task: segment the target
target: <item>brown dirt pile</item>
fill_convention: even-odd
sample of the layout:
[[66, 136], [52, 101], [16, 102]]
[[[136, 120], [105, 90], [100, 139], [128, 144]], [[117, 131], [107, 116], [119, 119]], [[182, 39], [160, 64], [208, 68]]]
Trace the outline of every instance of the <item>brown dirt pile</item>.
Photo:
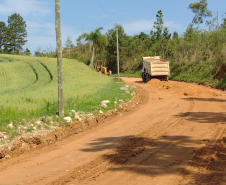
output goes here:
[[160, 91], [165, 91], [165, 89], [170, 90], [168, 91], [173, 91], [175, 94], [183, 96], [192, 96], [201, 97], [216, 96], [220, 96], [224, 95], [218, 90], [212, 88], [207, 84], [206, 83], [202, 85], [198, 86], [194, 83], [177, 82], [173, 81], [161, 81], [157, 79], [153, 79], [147, 83], [150, 88], [157, 89]]

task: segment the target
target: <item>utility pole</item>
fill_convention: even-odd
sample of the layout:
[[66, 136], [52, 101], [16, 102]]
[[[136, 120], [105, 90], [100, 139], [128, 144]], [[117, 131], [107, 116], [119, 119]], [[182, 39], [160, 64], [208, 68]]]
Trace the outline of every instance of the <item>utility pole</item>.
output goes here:
[[117, 44], [117, 63], [118, 77], [118, 81], [120, 79], [119, 72], [119, 53], [118, 40], [118, 28], [116, 28], [116, 32]]
[[58, 106], [59, 116], [62, 117], [64, 116], [64, 106], [63, 89], [63, 72], [62, 55], [62, 50], [61, 33], [61, 26], [60, 9], [60, 0], [55, 0], [55, 4], [56, 22], [56, 33], [57, 51], [57, 58], [58, 76]]

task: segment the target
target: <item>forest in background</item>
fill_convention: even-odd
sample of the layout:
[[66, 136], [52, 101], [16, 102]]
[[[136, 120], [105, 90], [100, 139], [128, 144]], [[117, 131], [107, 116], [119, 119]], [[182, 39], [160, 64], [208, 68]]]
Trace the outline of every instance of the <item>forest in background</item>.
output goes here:
[[[119, 46], [120, 72], [133, 74], [136, 73], [140, 75], [142, 67], [142, 56], [160, 56], [164, 59], [170, 61], [171, 71], [170, 79], [192, 82], [209, 82], [209, 83], [221, 86], [225, 86], [226, 75], [224, 75], [226, 71], [226, 39], [226, 19], [223, 19], [220, 25], [216, 16], [213, 19], [206, 22], [206, 24], [210, 30], [199, 29], [199, 26], [208, 15], [204, 14], [198, 18], [194, 17], [193, 21], [182, 35], [179, 35], [176, 31], [172, 34], [170, 34], [168, 28], [164, 26], [163, 13], [160, 9], [157, 13], [153, 28], [148, 35], [142, 31], [139, 35], [130, 36], [126, 34], [122, 25], [116, 25], [104, 35], [105, 39], [95, 40], [95, 33], [100, 34], [101, 27], [99, 28], [89, 34], [82, 34], [77, 40], [77, 47], [73, 48], [71, 52], [70, 57], [84, 62], [89, 66], [93, 53], [93, 42], [95, 45], [95, 59], [106, 61], [108, 68], [115, 72], [117, 68], [116, 61], [117, 61], [116, 30], [118, 28]], [[69, 57], [67, 48], [64, 49], [64, 57]], [[211, 17], [212, 15], [208, 11], [206, 2], [205, 10]]]

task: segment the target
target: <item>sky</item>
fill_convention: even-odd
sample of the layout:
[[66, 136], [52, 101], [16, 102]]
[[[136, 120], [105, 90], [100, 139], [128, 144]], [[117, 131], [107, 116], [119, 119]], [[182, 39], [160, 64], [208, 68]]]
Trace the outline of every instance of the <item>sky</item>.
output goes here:
[[[60, 0], [61, 10], [61, 17], [62, 47], [65, 47], [65, 42], [68, 36], [70, 36], [73, 44], [76, 45], [76, 39], [83, 33], [88, 33], [100, 27], [103, 27], [102, 34], [105, 34], [108, 30], [113, 28], [115, 24], [122, 24], [126, 34], [132, 36], [144, 32], [149, 34], [153, 27], [157, 12], [161, 9], [163, 13], [164, 26], [168, 27], [172, 34], [176, 30], [179, 34], [183, 34], [188, 26], [192, 21], [194, 14], [188, 7], [189, 4], [200, 0], [79, 0]], [[7, 24], [8, 17], [14, 13], [20, 14], [26, 22], [28, 35], [26, 39], [28, 40], [23, 49], [29, 48], [33, 54], [39, 48], [47, 51], [56, 49], [55, 18], [55, 0], [0, 0], [0, 21], [4, 21]], [[208, 0], [208, 9], [212, 11], [214, 16], [216, 16], [218, 11], [220, 24], [222, 22], [222, 18], [226, 18], [226, 0]], [[208, 29], [204, 23], [200, 28]]]

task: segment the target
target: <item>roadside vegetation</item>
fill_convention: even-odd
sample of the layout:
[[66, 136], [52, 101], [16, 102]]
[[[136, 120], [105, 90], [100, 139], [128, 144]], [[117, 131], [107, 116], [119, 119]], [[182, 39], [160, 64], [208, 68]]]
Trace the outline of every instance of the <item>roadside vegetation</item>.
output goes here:
[[[19, 124], [21, 125], [27, 119], [39, 118], [45, 116], [53, 116], [57, 119], [56, 114], [58, 106], [57, 71], [57, 59], [7, 55], [0, 55], [0, 103], [0, 131], [11, 133], [11, 137], [20, 134], [12, 128]], [[81, 111], [87, 113], [97, 114], [101, 111], [104, 112], [110, 109], [117, 108], [122, 101], [127, 101], [133, 97], [133, 90], [130, 86], [127, 91], [119, 89], [126, 85], [121, 81], [119, 82], [113, 78], [101, 74], [96, 72], [83, 63], [73, 60], [65, 59], [63, 60], [64, 71], [65, 116], [69, 116], [72, 109], [75, 112]], [[102, 100], [110, 100], [106, 107], [101, 106]], [[26, 127], [26, 132], [32, 130], [32, 127]]]

